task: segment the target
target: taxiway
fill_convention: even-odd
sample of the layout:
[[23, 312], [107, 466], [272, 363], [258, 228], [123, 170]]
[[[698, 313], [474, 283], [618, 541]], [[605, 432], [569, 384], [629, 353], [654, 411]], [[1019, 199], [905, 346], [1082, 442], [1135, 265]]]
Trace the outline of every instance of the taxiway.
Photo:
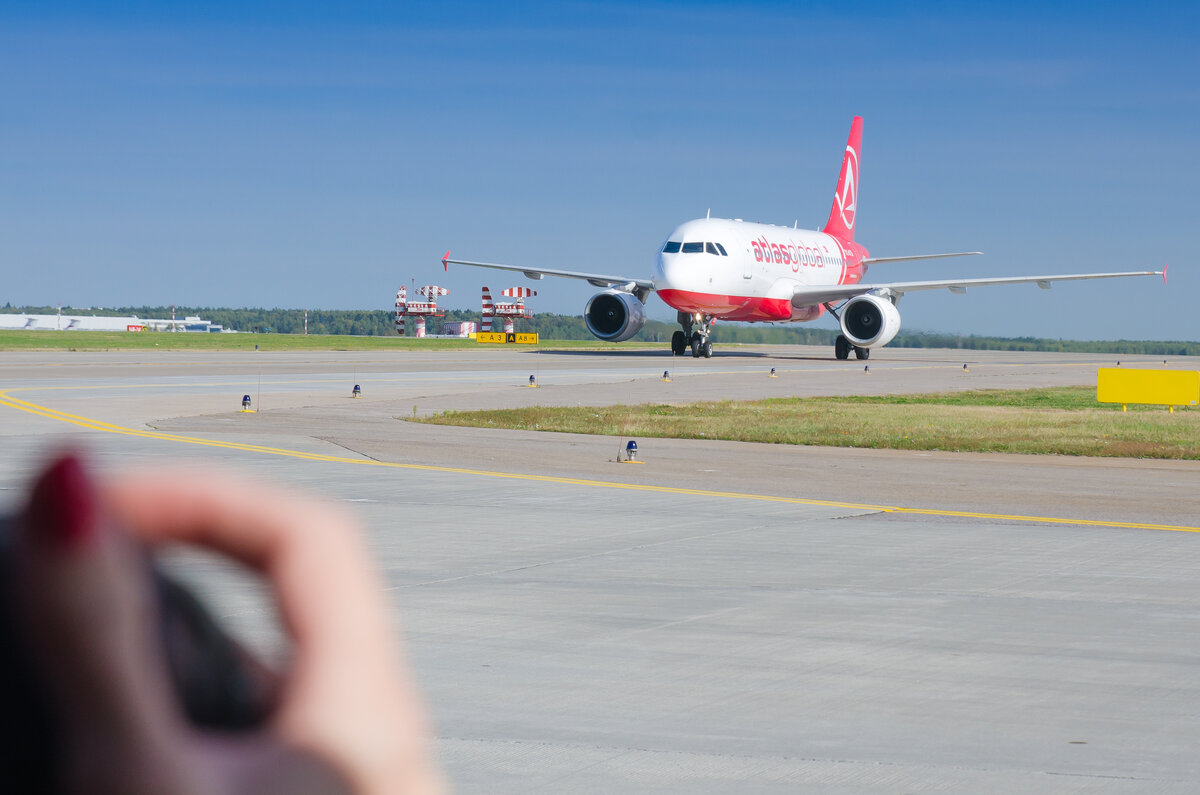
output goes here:
[[[869, 362], [834, 362], [825, 349], [763, 346], [697, 360], [641, 351], [555, 353], [496, 348], [444, 353], [4, 353], [0, 359], [0, 495], [11, 505], [36, 461], [54, 444], [81, 439], [105, 468], [203, 460], [352, 502], [366, 524], [435, 719], [441, 760], [457, 790], [490, 792], [733, 791], [1189, 791], [1200, 770], [1193, 751], [1200, 742], [1200, 604], [1198, 463], [854, 450], [675, 440], [640, 440], [644, 466], [614, 464], [621, 439], [448, 428], [403, 422], [414, 413], [526, 404], [597, 405], [797, 395], [882, 393], [1089, 383], [1115, 356], [885, 349]], [[183, 556], [175, 564], [206, 590], [222, 616], [262, 648], [278, 644], [260, 588], [210, 562]], [[258, 413], [237, 413], [241, 395], [250, 393]]]

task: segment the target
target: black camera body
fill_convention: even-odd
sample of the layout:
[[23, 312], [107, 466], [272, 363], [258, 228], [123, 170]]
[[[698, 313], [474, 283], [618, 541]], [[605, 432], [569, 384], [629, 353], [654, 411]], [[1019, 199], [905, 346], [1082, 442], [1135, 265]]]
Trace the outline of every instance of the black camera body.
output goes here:
[[[277, 679], [221, 628], [201, 602], [185, 587], [169, 577], [147, 556], [146, 575], [158, 607], [158, 624], [169, 677], [184, 714], [194, 726], [214, 731], [235, 732], [251, 730], [263, 724], [274, 706]], [[54, 792], [63, 748], [59, 721], [23, 639], [10, 586], [13, 580], [12, 519], [0, 517], [0, 781], [22, 792]]]

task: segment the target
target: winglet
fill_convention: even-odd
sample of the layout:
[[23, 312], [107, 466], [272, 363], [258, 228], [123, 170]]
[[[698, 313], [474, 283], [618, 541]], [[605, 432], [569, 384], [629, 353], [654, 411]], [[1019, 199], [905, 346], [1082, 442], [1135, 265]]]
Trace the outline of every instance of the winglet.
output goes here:
[[448, 249], [441, 260], [445, 271], [448, 272], [448, 260], [450, 256], [450, 252]]
[[1165, 263], [1162, 273], [1164, 284], [1165, 287], [1167, 283], [1167, 270], [1169, 266], [1169, 263]]

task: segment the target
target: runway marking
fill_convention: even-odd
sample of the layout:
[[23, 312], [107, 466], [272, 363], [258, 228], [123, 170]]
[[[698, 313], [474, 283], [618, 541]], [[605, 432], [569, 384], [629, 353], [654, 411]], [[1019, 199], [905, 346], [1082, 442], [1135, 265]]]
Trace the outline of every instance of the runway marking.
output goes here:
[[[37, 391], [80, 391], [103, 390], [148, 389], [170, 389], [241, 388], [254, 381], [257, 376], [252, 374], [249, 378], [238, 381], [216, 381], [169, 384], [165, 383], [73, 385], [50, 385], [12, 389], [8, 392]], [[373, 378], [369, 380], [359, 375], [358, 379], [359, 383], [374, 385], [385, 383], [423, 383], [428, 381], [465, 380], [520, 380], [509, 374], [492, 375], [458, 374], [451, 373], [444, 375], [436, 374], [387, 378]], [[350, 378], [263, 379], [263, 386], [288, 386], [309, 384], [354, 383], [354, 377]]]
[[[250, 376], [240, 381], [209, 381], [205, 382], [71, 385], [43, 385], [10, 389], [6, 392], [47, 391], [71, 391], [149, 389], [185, 389], [245, 388], [250, 381]], [[400, 376], [375, 378], [357, 377], [360, 382], [374, 385], [385, 384], [419, 384], [428, 382], [461, 381], [502, 382], [515, 378], [509, 372], [465, 371], [442, 373], [417, 372]], [[616, 370], [586, 370], [564, 371], [565, 375], [573, 377], [581, 375], [598, 376], [607, 381], [644, 378], [660, 380], [656, 370], [647, 373]], [[355, 378], [330, 377], [295, 379], [268, 379], [261, 383], [266, 386], [279, 386], [314, 385], [353, 382]], [[958, 365], [938, 364], [883, 363], [886, 370], [895, 371], [958, 369]], [[1016, 367], [1101, 367], [1103, 362], [1070, 362], [1066, 363], [1004, 363], [985, 366]], [[695, 372], [680, 371], [679, 376], [712, 376], [753, 375], [759, 372], [754, 369], [734, 370], [703, 370]], [[817, 375], [839, 374], [846, 372], [841, 367], [816, 367], [780, 369], [781, 373]], [[541, 386], [556, 386], [553, 382]], [[567, 385], [578, 385], [572, 381]], [[45, 366], [66, 366], [53, 364]], [[522, 381], [519, 386], [526, 386]]]
[[[1002, 361], [996, 362], [971, 362], [977, 367], [985, 368], [1099, 367], [1112, 365], [1108, 359], [1101, 361], [1041, 362], [1026, 363]], [[125, 362], [119, 361], [90, 363], [81, 366], [98, 367], [118, 367], [135, 366], [171, 368], [185, 368], [234, 364], [230, 361], [208, 360], [195, 362], [155, 362], [143, 361]], [[908, 371], [926, 369], [960, 369], [959, 363], [933, 363], [894, 361], [875, 361], [878, 370]], [[830, 360], [820, 364], [788, 368], [778, 368], [778, 373], [814, 374], [841, 374], [848, 371], [844, 366]], [[680, 370], [678, 375], [758, 375], [759, 362], [755, 362], [740, 369], [716, 369]], [[659, 378], [656, 366], [647, 364], [652, 369], [645, 373], [618, 369], [604, 370], [593, 368], [565, 372], [572, 374], [582, 373], [618, 377], [648, 377]], [[155, 384], [100, 386], [43, 386], [35, 389], [74, 389], [148, 387], [172, 388], [182, 386], [232, 385], [217, 382], [202, 384]], [[18, 368], [74, 366], [78, 363], [41, 362], [32, 364], [14, 363]], [[321, 379], [290, 380], [273, 382], [283, 384], [336, 382], [342, 379]], [[367, 360], [351, 363], [354, 367], [376, 365], [395, 365], [395, 361], [381, 360]], [[439, 379], [448, 376], [474, 375], [483, 371], [459, 371], [436, 374]], [[346, 366], [342, 360], [315, 360], [312, 365], [335, 364]], [[401, 378], [370, 379], [377, 382], [389, 382], [409, 380], [409, 375]], [[269, 361], [258, 365], [270, 368], [289, 363]], [[1153, 364], [1158, 362], [1129, 359], [1132, 364]], [[511, 377], [506, 372], [486, 377], [505, 378]], [[415, 371], [413, 375], [424, 375], [426, 371]], [[372, 375], [369, 370], [363, 377]]]
[[1200, 527], [1057, 517], [1049, 517], [880, 505], [790, 497], [582, 479], [576, 478], [381, 461], [365, 458], [353, 458], [243, 443], [208, 439], [130, 428], [53, 409], [10, 396], [9, 391], [0, 391], [0, 405], [20, 411], [71, 424], [85, 429], [128, 436], [294, 458], [320, 462], [490, 477], [514, 480], [644, 492], [838, 508], [882, 513], [1007, 521], [1025, 523], [1051, 524], [1200, 533]]

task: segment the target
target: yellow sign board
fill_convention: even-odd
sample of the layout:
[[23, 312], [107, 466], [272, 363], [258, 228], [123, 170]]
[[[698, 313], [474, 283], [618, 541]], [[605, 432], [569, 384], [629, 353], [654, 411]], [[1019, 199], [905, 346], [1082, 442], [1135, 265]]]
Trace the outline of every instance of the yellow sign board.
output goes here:
[[1144, 404], [1175, 406], [1197, 405], [1200, 401], [1200, 371], [1190, 370], [1173, 371], [1124, 368], [1100, 368], [1098, 372], [1097, 401], [1105, 403]]
[[475, 336], [477, 342], [481, 343], [504, 344], [538, 344], [538, 334], [534, 333], [515, 333], [493, 332], [478, 332]]

